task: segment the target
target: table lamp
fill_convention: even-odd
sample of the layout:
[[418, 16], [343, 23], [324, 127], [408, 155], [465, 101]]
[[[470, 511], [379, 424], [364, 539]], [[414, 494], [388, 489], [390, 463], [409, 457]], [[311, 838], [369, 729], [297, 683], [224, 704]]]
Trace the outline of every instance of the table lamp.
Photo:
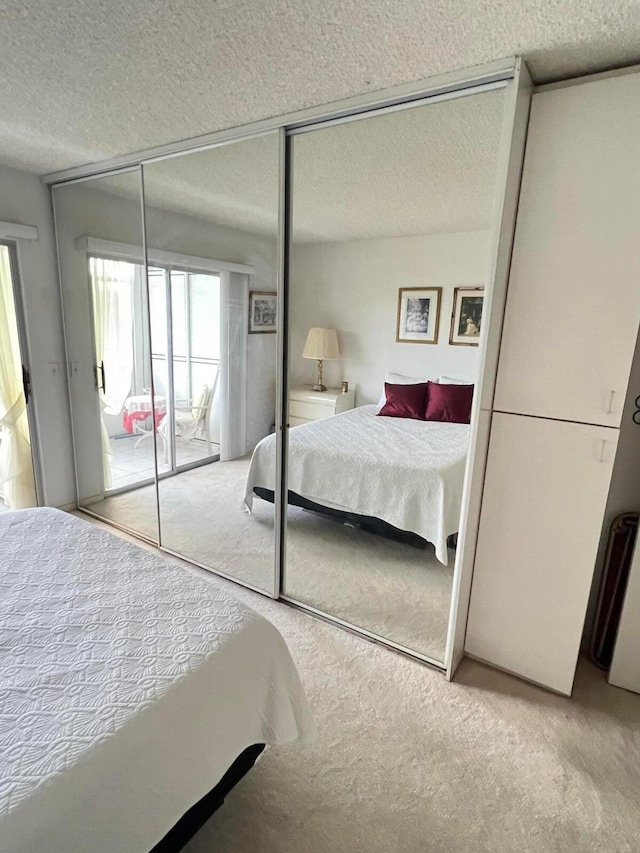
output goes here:
[[337, 359], [340, 355], [337, 333], [335, 329], [314, 328], [310, 328], [303, 351], [303, 358], [312, 359], [317, 360], [317, 382], [311, 390], [323, 392], [327, 390], [326, 386], [322, 383], [323, 373], [323, 360], [328, 359]]

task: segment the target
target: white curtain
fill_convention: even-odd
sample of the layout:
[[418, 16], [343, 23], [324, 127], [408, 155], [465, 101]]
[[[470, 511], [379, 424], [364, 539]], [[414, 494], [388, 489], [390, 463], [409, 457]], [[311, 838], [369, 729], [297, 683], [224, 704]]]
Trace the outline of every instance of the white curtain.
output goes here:
[[0, 492], [11, 510], [36, 506], [36, 499], [34, 478], [26, 404], [22, 381], [22, 368], [8, 247], [0, 245]]
[[223, 272], [220, 277], [220, 375], [214, 402], [214, 417], [219, 417], [220, 431], [220, 461], [227, 461], [244, 456], [246, 452], [246, 409], [249, 278], [246, 274]]
[[105, 260], [101, 258], [89, 257], [89, 264], [92, 287], [96, 360], [98, 368], [103, 367], [103, 373], [97, 371], [101, 386], [104, 377], [104, 387], [100, 390], [102, 446], [104, 489], [111, 487], [111, 460], [112, 450], [104, 415], [120, 415], [131, 390], [134, 362], [133, 315], [134, 285], [137, 265], [124, 261]]

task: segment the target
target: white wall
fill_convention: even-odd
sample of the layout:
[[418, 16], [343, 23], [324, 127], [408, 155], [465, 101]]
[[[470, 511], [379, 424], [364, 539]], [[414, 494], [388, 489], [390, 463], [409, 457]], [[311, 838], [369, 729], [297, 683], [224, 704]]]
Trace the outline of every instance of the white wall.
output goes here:
[[[488, 269], [489, 231], [463, 233], [305, 244], [295, 246], [292, 253], [290, 370], [292, 383], [311, 383], [315, 376], [316, 363], [300, 357], [308, 330], [312, 326], [337, 328], [341, 348], [341, 358], [324, 364], [325, 385], [337, 387], [344, 378], [356, 387], [356, 406], [377, 401], [387, 371], [434, 379], [441, 375], [472, 380], [476, 377], [478, 347], [448, 344], [455, 286], [484, 286]], [[396, 343], [396, 324], [399, 287], [443, 287], [438, 345]]]
[[[75, 502], [75, 487], [66, 378], [64, 370], [65, 360], [52, 218], [49, 192], [35, 176], [0, 166], [0, 219], [38, 227], [38, 241], [17, 241], [28, 350], [27, 354], [31, 373], [36, 434], [34, 444], [41, 462], [40, 503], [53, 506], [63, 506]], [[50, 364], [58, 364], [58, 375], [53, 375]]]

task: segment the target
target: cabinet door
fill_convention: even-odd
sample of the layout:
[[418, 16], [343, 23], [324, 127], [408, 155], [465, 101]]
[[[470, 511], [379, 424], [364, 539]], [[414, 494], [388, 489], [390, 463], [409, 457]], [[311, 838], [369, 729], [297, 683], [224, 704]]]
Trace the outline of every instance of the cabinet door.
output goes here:
[[640, 317], [640, 203], [640, 75], [635, 74], [537, 94], [533, 99], [494, 406], [497, 410], [619, 427]]
[[571, 692], [618, 436], [616, 429], [496, 413], [493, 419], [469, 613], [465, 651], [473, 656], [566, 695]]

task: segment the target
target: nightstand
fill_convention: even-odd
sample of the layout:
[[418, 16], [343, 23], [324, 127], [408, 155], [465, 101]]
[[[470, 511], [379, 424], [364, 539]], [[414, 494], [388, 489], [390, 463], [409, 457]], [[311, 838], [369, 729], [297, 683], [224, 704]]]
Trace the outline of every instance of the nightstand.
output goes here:
[[354, 408], [355, 402], [355, 390], [350, 390], [343, 394], [340, 389], [329, 388], [324, 392], [313, 391], [310, 386], [290, 387], [289, 396], [289, 423], [291, 427], [323, 419]]

